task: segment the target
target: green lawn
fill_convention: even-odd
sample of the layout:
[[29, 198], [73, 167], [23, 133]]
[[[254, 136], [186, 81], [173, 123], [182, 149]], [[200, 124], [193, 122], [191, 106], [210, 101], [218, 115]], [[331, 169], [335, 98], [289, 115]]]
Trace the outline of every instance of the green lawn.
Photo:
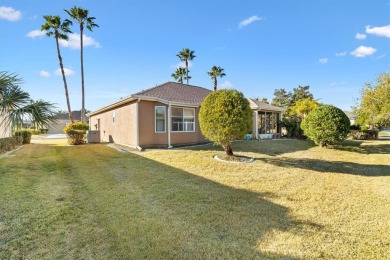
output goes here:
[[41, 141], [23, 147], [11, 156], [0, 159], [0, 259], [122, 259], [126, 258], [171, 259], [253, 259], [257, 258], [292, 259], [390, 259], [390, 141], [350, 141], [334, 149], [326, 149], [313, 146], [309, 141], [284, 140], [235, 142], [232, 149], [238, 154], [254, 157], [255, 163], [241, 164], [218, 162], [211, 157], [222, 150], [215, 146], [204, 146], [192, 148], [123, 153], [103, 145], [65, 146], [56, 145], [55, 141]]

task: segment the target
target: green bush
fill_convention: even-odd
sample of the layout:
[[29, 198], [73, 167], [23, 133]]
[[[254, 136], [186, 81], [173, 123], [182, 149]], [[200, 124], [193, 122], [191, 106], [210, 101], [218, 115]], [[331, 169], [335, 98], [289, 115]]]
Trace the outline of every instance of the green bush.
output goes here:
[[360, 126], [360, 130], [362, 131], [369, 130], [369, 127], [364, 125], [362, 126]]
[[303, 131], [300, 126], [300, 121], [296, 118], [284, 118], [281, 122], [281, 126], [286, 128], [288, 138], [289, 137], [300, 139], [306, 139], [306, 136], [303, 135]]
[[4, 153], [11, 150], [20, 145], [21, 145], [21, 137], [8, 137], [4, 138], [0, 138], [0, 154]]
[[351, 125], [350, 128], [350, 130], [361, 130], [361, 127], [358, 125]]
[[304, 119], [301, 124], [303, 130], [305, 135], [306, 135], [318, 145], [323, 146], [331, 145], [346, 139], [349, 132], [350, 126], [350, 120], [342, 110], [331, 105], [323, 105], [311, 111]]
[[199, 121], [201, 130], [204, 136], [210, 140], [223, 147], [227, 155], [234, 155], [230, 145], [232, 140], [237, 139], [243, 139], [245, 135], [252, 130], [252, 112], [248, 101], [241, 92], [235, 90], [221, 89], [223, 90], [218, 90], [211, 93], [205, 98], [201, 106], [199, 114]]
[[72, 145], [78, 145], [86, 143], [86, 131], [90, 129], [89, 128], [88, 124], [82, 122], [78, 122], [76, 123], [72, 123], [67, 126], [64, 129], [64, 131], [67, 135], [68, 139], [68, 143]]
[[26, 130], [22, 130], [18, 131], [15, 131], [14, 133], [14, 137], [15, 137], [19, 136], [23, 138], [23, 139], [22, 143], [25, 144], [29, 144], [31, 142], [31, 138], [32, 134], [30, 131]]
[[42, 134], [47, 134], [48, 133], [48, 129], [39, 129], [41, 135]]

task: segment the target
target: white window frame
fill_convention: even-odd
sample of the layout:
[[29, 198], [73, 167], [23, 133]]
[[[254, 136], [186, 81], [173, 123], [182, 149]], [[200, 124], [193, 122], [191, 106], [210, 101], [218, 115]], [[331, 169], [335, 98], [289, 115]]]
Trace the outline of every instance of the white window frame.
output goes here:
[[[155, 133], [166, 133], [166, 127], [167, 129], [166, 121], [167, 117], [166, 112], [166, 106], [155, 106], [154, 113], [154, 117], [155, 129]], [[157, 123], [156, 119], [157, 121], [156, 113], [158, 108], [163, 108], [164, 110], [164, 131], [157, 131]]]
[[115, 123], [116, 119], [116, 116], [115, 109], [112, 113], [112, 123]]
[[[182, 125], [183, 123], [183, 131], [174, 131], [172, 125], [171, 128], [171, 132], [176, 133], [191, 133], [196, 132], [196, 112], [195, 108], [181, 107], [171, 107], [177, 109], [182, 109], [183, 111], [183, 115], [182, 119], [183, 119]], [[184, 118], [185, 120], [184, 111], [185, 109], [189, 110], [193, 110], [193, 120], [194, 118], [193, 127], [193, 131], [184, 131], [184, 123], [185, 125]], [[172, 112], [171, 115], [171, 125], [173, 122], [172, 117], [173, 119]]]

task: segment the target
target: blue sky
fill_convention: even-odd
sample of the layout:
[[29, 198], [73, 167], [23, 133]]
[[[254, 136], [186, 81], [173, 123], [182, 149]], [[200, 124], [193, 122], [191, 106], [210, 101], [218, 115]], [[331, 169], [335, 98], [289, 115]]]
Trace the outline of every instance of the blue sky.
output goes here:
[[[39, 30], [44, 21], [42, 15], [59, 15], [66, 18], [65, 9], [78, 6], [88, 9], [100, 27], [91, 32], [86, 31], [86, 43], [84, 60], [87, 109], [94, 110], [131, 94], [174, 79], [170, 76], [180, 64], [176, 54], [185, 47], [194, 50], [196, 57], [191, 63], [190, 84], [212, 89], [214, 84], [206, 73], [214, 65], [223, 67], [227, 76], [219, 80], [219, 87], [239, 89], [248, 97], [265, 97], [272, 101], [274, 89], [285, 88], [288, 92], [299, 85], [308, 85], [315, 98], [326, 104], [331, 104], [348, 111], [359, 96], [359, 90], [367, 83], [372, 83], [379, 74], [390, 71], [390, 0], [289, 0], [193, 1], [147, 1], [37, 0], [14, 1], [2, 0], [0, 4], [0, 29], [1, 33], [0, 70], [18, 73], [24, 80], [23, 89], [29, 92], [33, 99], [42, 99], [56, 103], [59, 109], [66, 110], [66, 105], [62, 77], [55, 74], [59, 68], [54, 39], [40, 35]], [[62, 44], [61, 49], [64, 65], [72, 75], [67, 76], [72, 109], [81, 109], [81, 87], [79, 53], [77, 35], [73, 35], [70, 42]], [[78, 33], [77, 27], [73, 27], [74, 33]]]

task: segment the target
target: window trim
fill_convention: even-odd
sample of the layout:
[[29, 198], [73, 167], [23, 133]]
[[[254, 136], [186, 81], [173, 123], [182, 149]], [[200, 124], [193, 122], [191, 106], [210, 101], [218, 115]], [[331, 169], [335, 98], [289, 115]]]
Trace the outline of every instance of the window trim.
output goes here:
[[[183, 107], [178, 107], [172, 106], [172, 108], [178, 108], [183, 110], [183, 118], [182, 116], [183, 122], [182, 120], [183, 126], [183, 130], [184, 128], [184, 120], [185, 118], [184, 113], [184, 109], [192, 110], [194, 115], [193, 118], [194, 119], [193, 126], [193, 131], [175, 131], [172, 129], [173, 127], [171, 126], [171, 132], [174, 133], [192, 133], [196, 132], [196, 110], [195, 108]], [[171, 112], [171, 124], [173, 123], [172, 117], [173, 117]]]
[[[154, 128], [156, 134], [157, 133], [166, 133], [167, 128], [166, 125], [166, 117], [167, 119], [166, 110], [166, 106], [155, 106], [154, 112], [154, 116], [155, 130]], [[157, 117], [156, 112], [158, 108], [163, 108], [164, 110], [164, 131], [157, 131]]]

